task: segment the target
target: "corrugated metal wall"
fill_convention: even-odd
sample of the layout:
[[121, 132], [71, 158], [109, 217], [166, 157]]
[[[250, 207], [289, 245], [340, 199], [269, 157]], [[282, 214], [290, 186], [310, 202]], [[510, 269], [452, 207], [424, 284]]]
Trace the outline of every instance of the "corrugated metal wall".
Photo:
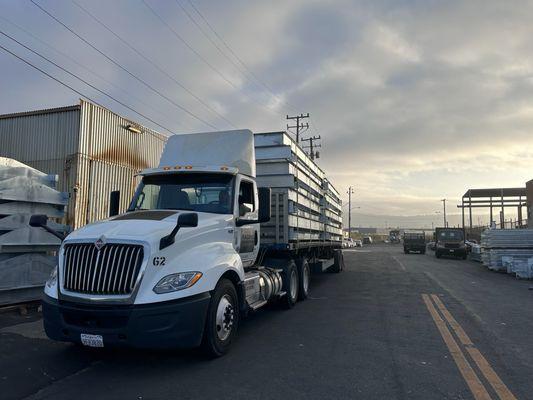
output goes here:
[[[121, 190], [121, 209], [125, 210], [136, 186], [135, 173], [144, 168], [157, 166], [166, 140], [165, 136], [82, 99], [80, 105], [54, 109], [0, 116], [0, 156], [13, 158], [49, 174], [59, 174], [58, 189], [70, 194], [66, 223], [76, 228], [107, 217], [110, 192], [114, 190]], [[126, 129], [129, 124], [141, 130], [140, 134]]]
[[[134, 175], [141, 169], [157, 166], [167, 137], [117, 115], [106, 109], [85, 101], [81, 101], [79, 154], [77, 160], [78, 175], [77, 173], [76, 215], [75, 226], [78, 227], [90, 222], [108, 217], [108, 204], [111, 191], [116, 190], [121, 190], [121, 210], [125, 210], [137, 184]], [[125, 127], [132, 125], [141, 130], [141, 133], [132, 132]]]
[[[79, 127], [80, 105], [61, 108], [0, 116], [0, 156], [13, 158], [45, 173], [59, 175], [58, 190], [68, 192], [73, 195], [72, 186], [75, 181], [76, 171], [74, 167], [79, 140]], [[67, 208], [67, 217], [65, 222], [71, 224], [74, 216], [73, 202], [71, 200]]]

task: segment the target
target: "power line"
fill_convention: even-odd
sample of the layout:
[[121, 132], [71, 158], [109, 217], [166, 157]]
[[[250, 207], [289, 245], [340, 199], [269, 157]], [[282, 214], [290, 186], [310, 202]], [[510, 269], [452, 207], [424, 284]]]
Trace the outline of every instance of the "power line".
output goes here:
[[302, 133], [301, 129], [303, 129], [307, 130], [309, 127], [309, 123], [301, 123], [300, 120], [304, 119], [308, 119], [310, 116], [308, 112], [305, 116], [302, 112], [300, 115], [292, 116], [287, 115], [286, 118], [288, 120], [296, 120], [296, 125], [291, 126], [287, 124], [287, 130], [294, 129], [295, 127], [296, 131], [296, 142], [299, 143], [300, 141], [300, 133]]
[[[286, 100], [278, 96], [273, 89], [256, 75], [253, 71], [238, 55], [227, 42], [215, 29], [209, 21], [199, 9], [194, 4], [191, 0], [187, 0], [192, 9], [198, 14], [203, 21], [213, 33], [235, 58], [249, 73], [258, 83], [262, 86], [276, 99], [282, 103], [286, 104], [292, 112], [295, 112], [298, 108]], [[316, 126], [316, 122], [310, 122], [310, 125], [317, 135], [318, 133], [318, 127]], [[183, 10], [184, 8], [179, 2], [179, 0], [175, 0]]]
[[320, 134], [319, 136], [313, 136], [305, 139], [301, 139], [301, 142], [309, 142], [309, 146], [303, 147], [305, 149], [309, 149], [309, 155], [312, 160], [315, 160], [315, 158], [319, 158], [319, 153], [318, 151], [314, 152], [316, 148], [322, 148], [321, 144], [316, 144], [315, 141], [317, 141], [321, 139], [321, 138]]
[[[84, 83], [85, 84], [103, 95], [109, 98], [133, 112], [139, 115], [149, 121], [166, 130], [171, 133], [173, 132], [164, 126], [161, 125], [149, 117], [138, 111], [126, 104], [119, 100], [96, 87], [82, 78], [71, 72], [49, 59], [2, 31], [0, 29], [0, 34], [4, 36], [36, 55], [68, 74]], [[25, 60], [17, 56], [19, 59], [26, 62]], [[12, 55], [16, 56], [14, 53], [8, 51]], [[43, 71], [34, 66], [35, 68], [44, 73]], [[46, 74], [46, 75], [50, 77], [52, 75]], [[68, 87], [73, 90], [71, 87], [64, 84]], [[7, 51], [5, 48], [3, 49]], [[78, 94], [80, 93], [76, 91]]]
[[[191, 0], [187, 0], [189, 4], [213, 33], [220, 41], [224, 46], [233, 56], [244, 68], [248, 73], [276, 99], [280, 100], [294, 110], [298, 109], [285, 100], [281, 99], [277, 94], [275, 94], [274, 90], [257, 76], [253, 71], [237, 54], [231, 47], [223, 37], [217, 32], [208, 20], [194, 4]], [[175, 0], [186, 13], [188, 16], [189, 14], [179, 2], [179, 0]]]
[[186, 41], [183, 37], [164, 20], [159, 13], [144, 0], [142, 2], [160, 22], [164, 24], [174, 35], [179, 41], [183, 44], [199, 58], [211, 69], [221, 77], [225, 81], [237, 90], [240, 89], [220, 71], [210, 63]]
[[[176, 38], [192, 52], [206, 65], [214, 72], [218, 75], [228, 84], [234, 89], [241, 92], [240, 88], [233, 82], [229, 79], [218, 69], [214, 66], [204, 57], [173, 28], [170, 24], [165, 21], [159, 13], [144, 0], [142, 2], [158, 20], [168, 28]], [[254, 103], [270, 112], [274, 112], [264, 105], [260, 103], [253, 98], [243, 93], [246, 98]]]
[[126, 40], [114, 31], [92, 13], [75, 0], [71, 1], [85, 13], [108, 31], [131, 50], [143, 59], [185, 91], [210, 111], [228, 123], [232, 127], [236, 128], [236, 126], [229, 120], [210, 106], [210, 105], [179, 81], [168, 73], [148, 57], [141, 52]]
[[[0, 44], [0, 49], [1, 49], [43, 74], [56, 82], [78, 94], [78, 95], [87, 99], [93, 103], [101, 107], [107, 108], [95, 100], [62, 81], [36, 66], [30, 62], [14, 53], [8, 49], [1, 45]], [[142, 114], [134, 111], [151, 122], [164, 129], [170, 133], [172, 133], [172, 130], [154, 121], [147, 117]]]
[[[186, 15], [194, 24], [207, 39], [217, 50], [222, 56], [228, 60], [245, 79], [253, 83], [247, 75], [245, 71], [230, 57], [229, 57], [202, 27], [197, 21], [181, 3], [179, 0], [175, 0], [176, 3], [180, 8]], [[250, 74], [250, 71], [248, 71], [248, 74], [252, 75], [252, 79], [254, 74]]]
[[0, 15], [0, 19], [12, 25], [32, 38], [47, 47], [53, 50], [57, 53], [66, 58], [79, 67], [83, 69], [104, 82], [125, 94], [129, 97], [135, 100], [146, 107], [147, 107], [159, 114], [165, 118], [170, 118], [167, 116], [162, 114], [159, 110], [152, 106], [133, 94], [115, 84], [96, 72], [88, 68], [84, 65], [77, 61], [72, 57], [51, 45], [42, 40], [23, 27], [13, 22], [8, 20]]
[[208, 122], [174, 101], [156, 89], [148, 83], [131, 72], [115, 60], [100, 50], [94, 45], [60, 20], [40, 5], [33, 0], [29, 1], [50, 17], [82, 41], [115, 65], [158, 95], [162, 97], [179, 109], [208, 126], [214, 129], [217, 129], [217, 127]]

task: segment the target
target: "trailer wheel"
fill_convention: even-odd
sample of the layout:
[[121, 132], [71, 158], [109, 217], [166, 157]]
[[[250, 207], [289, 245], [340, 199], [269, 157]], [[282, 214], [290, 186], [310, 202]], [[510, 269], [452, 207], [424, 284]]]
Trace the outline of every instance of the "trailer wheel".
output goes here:
[[344, 268], [344, 261], [343, 254], [341, 250], [336, 250], [333, 255], [334, 261], [333, 265], [330, 268], [331, 272], [338, 273], [340, 273]]
[[301, 258], [296, 261], [298, 269], [298, 280], [299, 284], [298, 297], [299, 300], [305, 300], [308, 296], [309, 292], [310, 270], [309, 264], [307, 258]]
[[298, 299], [299, 295], [299, 285], [298, 270], [293, 260], [289, 260], [283, 267], [282, 286], [282, 290], [286, 292], [286, 295], [281, 298], [281, 304], [284, 308], [289, 309], [293, 307], [296, 303]]
[[237, 332], [239, 320], [239, 310], [237, 293], [235, 287], [232, 282], [226, 279], [222, 279], [218, 283], [212, 295], [208, 311], [202, 344], [203, 349], [209, 357], [219, 357], [227, 353]]

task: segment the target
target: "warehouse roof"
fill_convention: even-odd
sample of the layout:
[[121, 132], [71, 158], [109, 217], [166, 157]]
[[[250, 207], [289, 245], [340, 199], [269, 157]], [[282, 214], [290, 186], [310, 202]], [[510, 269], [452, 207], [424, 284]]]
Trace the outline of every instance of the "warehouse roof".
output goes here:
[[462, 198], [475, 198], [498, 197], [513, 197], [526, 196], [526, 187], [520, 187], [518, 188], [503, 188], [481, 189], [470, 189], [466, 191]]
[[76, 105], [68, 106], [53, 108], [45, 109], [29, 111], [13, 113], [5, 114], [0, 114], [0, 119], [12, 118], [28, 116], [35, 115], [40, 115], [44, 114], [61, 112], [79, 110], [81, 105]]

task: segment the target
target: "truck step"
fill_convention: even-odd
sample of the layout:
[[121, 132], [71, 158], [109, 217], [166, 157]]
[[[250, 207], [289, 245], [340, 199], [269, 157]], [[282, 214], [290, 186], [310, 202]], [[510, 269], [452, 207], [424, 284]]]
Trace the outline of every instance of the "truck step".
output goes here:
[[260, 301], [258, 301], [249, 305], [250, 309], [254, 310], [254, 311], [265, 305], [268, 302], [264, 300]]

